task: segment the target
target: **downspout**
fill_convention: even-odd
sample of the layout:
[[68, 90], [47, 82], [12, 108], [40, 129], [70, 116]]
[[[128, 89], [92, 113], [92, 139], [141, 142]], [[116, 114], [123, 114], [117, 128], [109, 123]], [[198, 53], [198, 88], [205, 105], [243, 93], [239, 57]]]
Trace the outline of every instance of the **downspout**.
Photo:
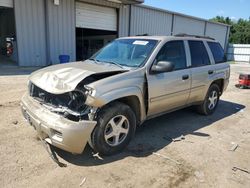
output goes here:
[[45, 0], [44, 6], [45, 10], [45, 29], [46, 41], [45, 39], [46, 47], [46, 66], [52, 65], [51, 64], [50, 53], [50, 39], [49, 32], [50, 34], [49, 29], [50, 31], [48, 20], [49, 20], [48, 9], [48, 0]]
[[227, 53], [228, 43], [230, 31], [230, 26], [227, 26], [227, 28], [225, 40], [224, 48], [224, 52]]
[[171, 27], [171, 35], [174, 35], [174, 24], [175, 14], [172, 14], [172, 18]]
[[128, 36], [131, 36], [131, 22], [132, 12], [131, 7], [132, 9], [132, 5], [129, 5], [129, 18], [128, 22], [129, 20], [128, 25]]
[[19, 62], [19, 58], [18, 45], [17, 29], [16, 18], [16, 14], [15, 10], [16, 6], [15, 4], [15, 0], [13, 0], [13, 5], [14, 13], [15, 27], [15, 36], [16, 40], [15, 38], [16, 42], [17, 54], [17, 62], [18, 66], [20, 66]]
[[205, 21], [204, 32], [204, 36], [206, 36], [207, 26], [207, 21]]

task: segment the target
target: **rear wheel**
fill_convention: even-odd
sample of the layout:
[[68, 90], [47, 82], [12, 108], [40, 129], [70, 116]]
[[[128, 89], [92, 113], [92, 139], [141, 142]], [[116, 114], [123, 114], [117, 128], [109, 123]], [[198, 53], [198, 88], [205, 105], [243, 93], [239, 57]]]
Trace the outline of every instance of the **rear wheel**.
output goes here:
[[134, 135], [136, 127], [136, 119], [134, 113], [128, 105], [118, 102], [112, 104], [105, 107], [98, 113], [97, 120], [97, 125], [94, 130], [91, 137], [91, 142], [93, 149], [101, 154], [107, 155], [111, 155], [119, 152], [127, 146], [131, 139]]
[[220, 90], [218, 85], [216, 84], [212, 84], [209, 89], [205, 98], [203, 102], [199, 107], [198, 105], [198, 112], [204, 115], [208, 115], [213, 114], [217, 107], [219, 100], [220, 94]]

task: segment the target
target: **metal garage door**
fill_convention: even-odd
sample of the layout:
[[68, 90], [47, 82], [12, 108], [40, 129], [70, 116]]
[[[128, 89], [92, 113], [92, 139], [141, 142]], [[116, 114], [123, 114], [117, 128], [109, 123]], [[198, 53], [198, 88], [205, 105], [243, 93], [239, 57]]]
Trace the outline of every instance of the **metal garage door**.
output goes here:
[[113, 31], [117, 31], [117, 13], [115, 8], [103, 7], [84, 3], [76, 2], [76, 27], [82, 28], [95, 29], [106, 30]]
[[13, 7], [13, 0], [0, 0], [0, 6], [7, 7]]

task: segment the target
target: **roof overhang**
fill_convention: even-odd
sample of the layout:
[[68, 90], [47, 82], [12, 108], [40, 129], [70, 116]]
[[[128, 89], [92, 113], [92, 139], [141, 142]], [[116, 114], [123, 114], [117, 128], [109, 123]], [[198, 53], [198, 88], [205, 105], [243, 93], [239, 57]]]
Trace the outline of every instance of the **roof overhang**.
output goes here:
[[107, 0], [107, 1], [116, 3], [125, 4], [139, 4], [144, 3], [144, 0]]

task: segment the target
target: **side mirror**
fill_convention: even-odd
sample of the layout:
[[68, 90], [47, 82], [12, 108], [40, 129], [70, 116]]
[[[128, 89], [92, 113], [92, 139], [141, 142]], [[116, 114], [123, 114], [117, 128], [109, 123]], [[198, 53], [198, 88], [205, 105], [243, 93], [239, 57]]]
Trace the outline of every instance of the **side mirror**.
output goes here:
[[151, 71], [151, 72], [155, 74], [160, 73], [169, 72], [173, 71], [175, 66], [174, 65], [172, 62], [164, 61], [161, 61], [157, 62], [157, 64], [152, 66]]

